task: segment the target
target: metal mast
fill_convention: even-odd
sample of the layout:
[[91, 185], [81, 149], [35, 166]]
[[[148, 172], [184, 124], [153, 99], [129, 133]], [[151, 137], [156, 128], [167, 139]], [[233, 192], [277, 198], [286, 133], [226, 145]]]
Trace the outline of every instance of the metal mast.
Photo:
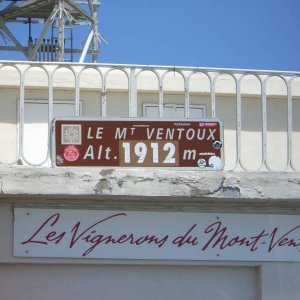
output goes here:
[[[80, 55], [79, 62], [84, 62], [89, 53], [92, 57], [92, 62], [96, 62], [100, 53], [99, 46], [99, 42], [104, 41], [98, 31], [98, 10], [100, 6], [100, 2], [96, 0], [77, 1], [73, 0], [29, 0], [25, 1], [4, 1], [9, 3], [4, 9], [0, 8], [0, 50], [5, 51], [15, 51], [23, 53], [28, 60], [33, 61], [72, 61], [74, 53]], [[15, 23], [29, 27], [28, 41], [24, 41], [24, 34], [14, 34], [8, 24]], [[78, 41], [83, 37], [84, 47], [73, 48], [73, 37]], [[84, 37], [81, 29], [83, 25], [90, 28], [88, 36]], [[33, 39], [33, 24], [42, 29]], [[74, 29], [78, 28], [78, 32]], [[0, 3], [4, 2], [0, 0]]]

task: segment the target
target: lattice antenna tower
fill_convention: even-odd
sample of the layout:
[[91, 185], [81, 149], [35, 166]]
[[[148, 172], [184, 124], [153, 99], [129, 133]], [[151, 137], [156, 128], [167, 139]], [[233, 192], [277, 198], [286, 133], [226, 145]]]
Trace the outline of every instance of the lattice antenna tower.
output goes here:
[[[5, 2], [9, 2], [4, 8], [0, 10], [0, 50], [5, 51], [15, 51], [23, 53], [29, 61], [73, 61], [74, 54], [79, 54], [79, 63], [83, 63], [88, 54], [92, 56], [92, 62], [96, 62], [100, 53], [99, 43], [104, 40], [100, 35], [98, 31], [98, 11], [101, 3], [96, 0], [77, 1], [69, 0], [42, 0], [10, 1], [0, 0], [0, 3]], [[17, 23], [28, 27], [28, 38], [26, 42], [22, 42], [20, 38], [25, 29], [21, 33], [15, 35], [10, 28], [10, 23]], [[76, 37], [75, 26], [88, 26], [89, 30], [86, 37], [82, 36], [82, 29]], [[38, 23], [42, 29], [34, 39], [32, 36], [32, 27]], [[73, 40], [80, 41], [83, 37], [83, 47], [75, 49]]]

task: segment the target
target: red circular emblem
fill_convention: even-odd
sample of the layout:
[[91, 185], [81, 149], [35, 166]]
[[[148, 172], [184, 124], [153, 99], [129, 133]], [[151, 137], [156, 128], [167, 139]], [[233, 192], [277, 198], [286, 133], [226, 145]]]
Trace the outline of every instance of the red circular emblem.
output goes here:
[[75, 146], [67, 146], [64, 149], [64, 151], [63, 155], [66, 160], [70, 162], [72, 162], [76, 161], [79, 157], [79, 151], [77, 147]]

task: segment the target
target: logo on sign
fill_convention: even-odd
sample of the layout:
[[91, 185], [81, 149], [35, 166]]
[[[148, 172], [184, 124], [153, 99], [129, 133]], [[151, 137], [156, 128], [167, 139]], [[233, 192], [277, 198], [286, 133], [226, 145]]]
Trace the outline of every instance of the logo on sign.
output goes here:
[[77, 147], [75, 146], [69, 145], [71, 146], [68, 146], [64, 148], [64, 152], [63, 155], [65, 159], [69, 162], [73, 162], [77, 160], [79, 157], [79, 151]]
[[64, 145], [81, 145], [82, 143], [81, 125], [79, 124], [67, 124], [69, 125], [63, 124], [61, 128], [61, 133], [62, 139], [61, 144]]

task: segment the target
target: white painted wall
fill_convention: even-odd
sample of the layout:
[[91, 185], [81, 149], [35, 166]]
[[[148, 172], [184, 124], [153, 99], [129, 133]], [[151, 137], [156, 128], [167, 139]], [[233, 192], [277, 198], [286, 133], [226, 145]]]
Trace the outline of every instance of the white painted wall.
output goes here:
[[258, 273], [256, 267], [233, 267], [187, 266], [149, 266], [141, 265], [137, 266], [131, 265], [111, 266], [99, 265], [68, 265], [18, 264], [10, 265], [0, 264], [0, 293], [1, 299], [10, 300], [51, 300], [55, 299], [74, 300], [81, 299], [90, 300], [94, 299], [119, 300], [138, 300], [142, 299], [149, 300], [157, 300], [170, 299], [179, 300], [184, 299], [241, 300], [257, 300], [259, 292], [258, 281]]

